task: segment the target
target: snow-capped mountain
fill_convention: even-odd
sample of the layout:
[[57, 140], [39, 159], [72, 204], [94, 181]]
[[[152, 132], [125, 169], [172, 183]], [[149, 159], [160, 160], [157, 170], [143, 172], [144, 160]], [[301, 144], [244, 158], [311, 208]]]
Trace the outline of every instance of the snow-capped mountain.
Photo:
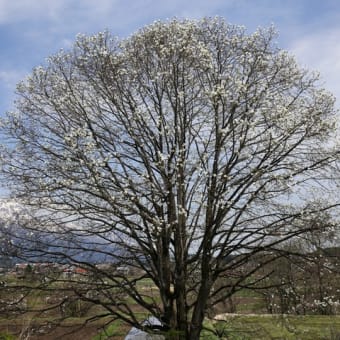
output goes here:
[[94, 234], [84, 233], [78, 228], [62, 229], [58, 228], [44, 229], [39, 225], [36, 218], [32, 216], [29, 209], [21, 204], [11, 200], [2, 200], [0, 203], [0, 266], [21, 262], [57, 262], [61, 263], [70, 262], [88, 262], [93, 263], [116, 262], [118, 257], [122, 256], [122, 249], [113, 242], [109, 235], [102, 236], [101, 234]]

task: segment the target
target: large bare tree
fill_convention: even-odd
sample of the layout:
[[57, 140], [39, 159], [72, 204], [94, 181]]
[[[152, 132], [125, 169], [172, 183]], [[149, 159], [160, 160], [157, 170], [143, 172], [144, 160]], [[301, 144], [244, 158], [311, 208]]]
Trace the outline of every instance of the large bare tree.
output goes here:
[[[105, 32], [90, 36], [79, 35], [72, 50], [61, 52], [49, 58], [46, 64], [33, 70], [32, 74], [18, 86], [17, 111], [10, 113], [2, 126], [8, 146], [2, 153], [4, 175], [16, 199], [29, 206], [35, 215], [30, 227], [36, 233], [47, 234], [40, 238], [40, 255], [55, 261], [76, 263], [92, 273], [91, 280], [72, 283], [79, 297], [102, 306], [103, 313], [140, 327], [144, 326], [131, 305], [136, 304], [162, 321], [163, 328], [176, 330], [182, 339], [198, 339], [207, 310], [243, 288], [254, 286], [259, 279], [257, 269], [283, 253], [283, 243], [311, 229], [309, 221], [323, 211], [333, 209], [338, 202], [323, 200], [333, 187], [331, 183], [339, 153], [336, 141], [336, 116], [333, 97], [320, 87], [317, 75], [299, 67], [293, 57], [276, 47], [274, 30], [268, 27], [249, 34], [241, 27], [227, 24], [222, 18], [196, 20], [176, 20], [155, 23], [142, 29], [127, 39], [120, 40]], [[122, 271], [103, 270], [88, 258], [98, 253], [107, 262], [139, 268], [133, 275]], [[152, 281], [152, 294], [138, 283], [146, 278]]]

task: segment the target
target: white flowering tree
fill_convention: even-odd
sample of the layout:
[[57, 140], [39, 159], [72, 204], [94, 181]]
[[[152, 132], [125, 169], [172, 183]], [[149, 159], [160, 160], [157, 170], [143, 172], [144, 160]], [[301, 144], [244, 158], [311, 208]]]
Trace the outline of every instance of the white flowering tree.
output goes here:
[[[92, 274], [92, 280], [78, 288], [78, 296], [102, 306], [104, 316], [110, 315], [138, 327], [144, 327], [131, 305], [136, 304], [162, 321], [163, 328], [176, 330], [182, 339], [198, 339], [207, 310], [245, 287], [252, 287], [259, 279], [255, 274], [259, 266], [248, 265], [250, 258], [266, 256], [261, 266], [282, 253], [282, 243], [309, 230], [311, 225], [304, 222], [322, 211], [333, 209], [338, 202], [326, 202], [320, 198], [330, 197], [331, 183], [339, 152], [336, 140], [336, 113], [333, 106], [335, 98], [319, 87], [318, 76], [298, 67], [293, 57], [276, 47], [274, 29], [260, 29], [253, 34], [247, 34], [244, 28], [231, 25], [219, 19], [160, 21], [144, 28], [125, 40], [116, 39], [107, 32], [91, 36], [79, 36], [72, 50], [49, 57], [46, 65], [33, 70], [32, 74], [18, 86], [17, 111], [9, 114], [1, 129], [8, 139], [8, 148], [2, 151], [4, 175], [14, 195], [35, 210], [39, 230], [51, 235], [50, 242], [67, 234], [69, 251], [57, 251], [57, 247], [49, 247], [46, 253], [57, 261], [76, 262]], [[132, 275], [122, 271], [111, 272], [103, 270], [78, 254], [94, 253], [101, 254], [105, 261], [141, 269]], [[147, 278], [151, 285], [150, 291], [138, 283]], [[87, 293], [96, 290], [96, 296]]]
[[260, 283], [268, 288], [260, 290], [266, 303], [267, 311], [271, 313], [295, 314], [338, 314], [340, 304], [339, 275], [339, 256], [340, 252], [339, 243], [337, 237], [334, 233], [338, 233], [339, 228], [331, 216], [325, 214], [321, 214], [316, 218], [310, 220], [311, 230], [292, 239], [282, 247], [282, 257], [277, 259], [262, 269], [265, 273], [258, 274], [264, 277], [267, 273], [267, 277]]

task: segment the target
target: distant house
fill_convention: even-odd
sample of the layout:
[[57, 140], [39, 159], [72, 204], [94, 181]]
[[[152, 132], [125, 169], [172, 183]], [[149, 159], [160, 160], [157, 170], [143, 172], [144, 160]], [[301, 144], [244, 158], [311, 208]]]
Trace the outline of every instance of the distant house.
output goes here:
[[85, 269], [80, 267], [76, 267], [75, 269], [74, 267], [74, 273], [77, 274], [84, 275], [88, 273], [89, 272]]
[[[158, 334], [150, 334], [137, 328], [133, 327], [129, 332], [125, 338], [125, 340], [165, 340], [165, 336]], [[162, 324], [158, 318], [152, 316], [143, 322], [144, 327], [145, 326], [149, 326], [151, 327], [155, 326], [159, 328]]]
[[88, 270], [84, 268], [71, 265], [64, 265], [62, 268], [63, 275], [65, 278], [69, 278], [72, 276], [76, 275], [80, 277], [86, 277], [86, 274], [88, 274]]
[[28, 263], [19, 263], [15, 264], [15, 270], [18, 271], [24, 271], [28, 266], [32, 266]]
[[129, 275], [130, 269], [129, 267], [125, 266], [120, 266], [116, 268], [116, 269], [117, 274], [126, 275], [124, 276]]

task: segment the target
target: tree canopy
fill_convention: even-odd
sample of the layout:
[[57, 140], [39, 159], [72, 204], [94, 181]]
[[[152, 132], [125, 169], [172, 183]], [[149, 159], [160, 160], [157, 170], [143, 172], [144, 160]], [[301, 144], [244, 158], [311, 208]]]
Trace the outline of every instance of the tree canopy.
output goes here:
[[[127, 301], [127, 296], [149, 313], [161, 320], [165, 329], [175, 329], [185, 339], [198, 339], [207, 310], [244, 287], [252, 287], [258, 282], [257, 269], [284, 253], [284, 242], [310, 230], [313, 217], [330, 212], [339, 203], [335, 200], [324, 200], [335, 187], [331, 183], [336, 175], [339, 148], [336, 141], [337, 119], [333, 96], [321, 88], [316, 74], [300, 67], [291, 55], [276, 46], [274, 28], [260, 29], [249, 35], [243, 27], [228, 24], [221, 18], [207, 18], [200, 20], [174, 20], [154, 23], [143, 28], [128, 38], [121, 40], [106, 32], [90, 36], [79, 35], [72, 49], [53, 55], [44, 66], [37, 67], [28, 78], [18, 85], [17, 110], [8, 114], [1, 131], [8, 137], [8, 145], [2, 152], [2, 171], [15, 197], [31, 207], [35, 219], [30, 228], [59, 238], [68, 236], [69, 253], [49, 247], [46, 254], [62, 261], [76, 262], [95, 275], [96, 279], [78, 289], [79, 296], [103, 307], [112, 318], [118, 318], [138, 327], [144, 327]], [[109, 262], [128, 265], [142, 270], [134, 275], [101, 271], [89, 261], [81, 261], [74, 254], [93, 252], [94, 247]], [[138, 280], [151, 279], [159, 298], [139, 289]], [[90, 298], [86, 291], [95, 289], [100, 292], [96, 298]], [[247, 266], [251, 258], [260, 260], [257, 266]]]

